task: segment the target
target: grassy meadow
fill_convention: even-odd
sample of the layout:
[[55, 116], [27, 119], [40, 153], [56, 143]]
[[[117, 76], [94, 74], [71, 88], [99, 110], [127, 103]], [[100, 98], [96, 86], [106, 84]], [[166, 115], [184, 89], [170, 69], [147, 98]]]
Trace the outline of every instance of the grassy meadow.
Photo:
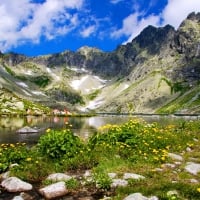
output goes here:
[[[162, 200], [171, 200], [200, 199], [200, 173], [193, 175], [185, 170], [186, 163], [191, 162], [200, 163], [200, 125], [199, 121], [181, 121], [175, 125], [160, 125], [156, 123], [148, 123], [140, 119], [133, 119], [121, 125], [112, 125], [108, 124], [99, 128], [86, 142], [72, 133], [70, 124], [66, 124], [66, 128], [62, 130], [55, 130], [47, 129], [45, 134], [41, 136], [38, 142], [34, 147], [28, 148], [26, 144], [22, 143], [12, 144], [0, 144], [0, 173], [10, 170], [11, 176], [16, 176], [31, 183], [36, 183], [42, 186], [51, 183], [45, 180], [48, 175], [52, 173], [59, 172], [80, 174], [90, 169], [92, 176], [92, 180], [86, 180], [84, 185], [74, 178], [66, 183], [71, 192], [75, 191], [79, 191], [85, 188], [100, 191], [115, 200], [120, 200], [132, 193], [140, 192], [145, 196], [156, 196]], [[128, 179], [128, 186], [111, 188], [112, 180], [108, 173], [116, 173], [117, 178], [122, 178], [124, 173], [135, 173], [143, 176], [146, 178], [137, 180], [133, 179]], [[173, 153], [182, 157], [182, 161], [172, 159], [168, 153]], [[11, 164], [16, 164], [17, 164], [10, 168]]]

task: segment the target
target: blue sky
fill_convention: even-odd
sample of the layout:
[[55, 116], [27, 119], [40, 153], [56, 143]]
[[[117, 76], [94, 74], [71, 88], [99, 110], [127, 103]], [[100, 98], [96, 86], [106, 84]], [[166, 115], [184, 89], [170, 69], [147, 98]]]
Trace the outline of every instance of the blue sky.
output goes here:
[[7, 52], [11, 51], [31, 56], [42, 55], [70, 50], [75, 51], [83, 46], [89, 46], [98, 48], [104, 51], [112, 51], [119, 45], [132, 41], [146, 26], [151, 25], [158, 27], [170, 24], [177, 28], [190, 12], [196, 12], [200, 11], [200, 0], [0, 0], [0, 51]]

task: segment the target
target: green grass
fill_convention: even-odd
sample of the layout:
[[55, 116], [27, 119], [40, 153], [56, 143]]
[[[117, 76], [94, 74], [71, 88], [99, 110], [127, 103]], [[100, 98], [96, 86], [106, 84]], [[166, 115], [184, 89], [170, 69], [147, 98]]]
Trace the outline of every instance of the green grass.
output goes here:
[[196, 97], [197, 94], [200, 93], [200, 87], [198, 86], [197, 85], [194, 89], [184, 93], [181, 95], [180, 95], [175, 99], [166, 105], [156, 111], [156, 113], [174, 113], [178, 111], [186, 108], [192, 110], [194, 107], [196, 113], [199, 113], [200, 110], [199, 105], [200, 101], [200, 97], [198, 96]]
[[90, 100], [90, 101], [93, 100], [98, 96], [101, 91], [102, 90], [95, 90], [95, 91], [89, 94], [89, 96], [88, 94], [86, 98]]

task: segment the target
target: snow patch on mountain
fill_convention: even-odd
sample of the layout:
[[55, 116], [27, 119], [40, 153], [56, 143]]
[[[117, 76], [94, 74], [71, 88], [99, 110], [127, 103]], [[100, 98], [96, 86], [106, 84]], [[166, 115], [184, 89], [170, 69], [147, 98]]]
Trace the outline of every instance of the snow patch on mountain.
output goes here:
[[70, 86], [75, 90], [79, 91], [83, 94], [88, 94], [93, 91], [96, 90], [100, 89], [105, 86], [106, 80], [101, 79], [97, 76], [87, 75], [89, 74], [85, 75], [79, 78], [74, 79], [70, 82]]
[[26, 83], [22, 82], [16, 82], [16, 84], [22, 87], [27, 88], [28, 88], [28, 85]]
[[38, 95], [46, 96], [43, 92], [39, 91], [32, 91], [33, 94]]
[[60, 76], [56, 75], [51, 69], [47, 67], [46, 69], [49, 74], [57, 81], [59, 81], [61, 79]]

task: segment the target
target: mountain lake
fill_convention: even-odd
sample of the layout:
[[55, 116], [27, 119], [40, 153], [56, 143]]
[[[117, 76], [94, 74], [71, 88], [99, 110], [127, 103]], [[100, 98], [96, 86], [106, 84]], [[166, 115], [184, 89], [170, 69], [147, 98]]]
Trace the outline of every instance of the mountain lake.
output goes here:
[[[99, 115], [91, 117], [60, 117], [54, 116], [55, 117], [44, 116], [33, 116], [15, 117], [1, 116], [0, 121], [0, 144], [7, 143], [13, 143], [22, 142], [27, 144], [31, 146], [37, 143], [40, 136], [45, 133], [46, 129], [50, 128], [51, 129], [55, 129], [70, 128], [73, 132], [75, 134], [86, 140], [101, 126], [108, 124], [120, 124], [125, 122], [131, 119], [136, 118], [142, 119], [147, 122], [151, 123], [155, 122], [163, 124], [171, 124], [178, 123], [185, 120], [200, 120], [200, 116], [198, 115], [182, 116], [184, 115], [126, 115], [104, 114]], [[29, 133], [19, 133], [18, 131], [24, 127], [28, 127], [32, 128], [39, 129], [39, 132], [33, 133], [35, 132]]]

